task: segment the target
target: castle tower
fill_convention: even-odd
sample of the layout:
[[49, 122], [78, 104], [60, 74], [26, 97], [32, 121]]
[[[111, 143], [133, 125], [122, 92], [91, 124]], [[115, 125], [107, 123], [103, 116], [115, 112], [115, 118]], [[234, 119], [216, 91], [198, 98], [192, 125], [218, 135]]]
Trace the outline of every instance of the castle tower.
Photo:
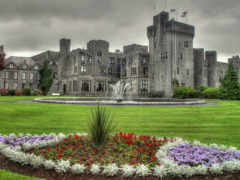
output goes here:
[[68, 55], [70, 53], [71, 49], [71, 40], [69, 39], [61, 39], [60, 42], [60, 53], [63, 55]]
[[194, 88], [196, 89], [200, 86], [204, 84], [204, 79], [203, 81], [204, 75], [204, 49], [200, 48], [198, 49], [194, 49]]
[[228, 59], [229, 64], [232, 64], [234, 68], [237, 72], [238, 76], [238, 80], [240, 83], [240, 57], [238, 56], [233, 56], [233, 57]]
[[205, 53], [206, 58], [208, 73], [208, 86], [212, 88], [215, 88], [216, 87], [217, 77], [217, 52], [215, 51], [206, 51], [206, 55]]
[[151, 91], [164, 91], [166, 96], [171, 96], [173, 92], [174, 86], [174, 82], [178, 82], [179, 85], [188, 86], [194, 87], [194, 76], [193, 45], [193, 40], [195, 33], [195, 29], [193, 26], [178, 22], [173, 19], [169, 21], [169, 13], [164, 11], [153, 17], [153, 25], [147, 28], [147, 34], [149, 41], [150, 67], [152, 74], [149, 79], [150, 83], [150, 87]]
[[95, 59], [100, 63], [104, 63], [103, 64], [107, 63], [108, 59], [107, 56], [108, 58], [109, 48], [109, 42], [104, 40], [92, 40], [87, 43], [87, 49], [92, 56], [96, 58]]

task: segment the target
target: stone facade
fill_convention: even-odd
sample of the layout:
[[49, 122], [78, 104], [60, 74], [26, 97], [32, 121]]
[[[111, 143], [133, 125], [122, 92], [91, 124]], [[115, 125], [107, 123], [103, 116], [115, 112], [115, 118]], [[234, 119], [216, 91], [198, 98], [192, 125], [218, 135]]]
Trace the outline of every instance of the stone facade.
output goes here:
[[[179, 22], [169, 18], [169, 12], [162, 12], [153, 17], [153, 25], [147, 27], [147, 35], [149, 42], [149, 46], [134, 44], [128, 45], [123, 47], [123, 52], [117, 50], [114, 52], [109, 52], [110, 43], [104, 40], [92, 40], [88, 42], [86, 49], [77, 49], [71, 50], [71, 39], [61, 39], [59, 43], [59, 52], [50, 51], [46, 51], [31, 57], [10, 57], [5, 60], [6, 69], [0, 72], [0, 88], [15, 89], [19, 89], [25, 87], [38, 88], [39, 84], [39, 70], [47, 60], [53, 72], [53, 84], [48, 94], [59, 93], [67, 95], [86, 96], [110, 96], [111, 90], [109, 84], [113, 84], [122, 79], [130, 83], [131, 87], [127, 92], [129, 97], [134, 97], [138, 96], [143, 97], [153, 92], [164, 92], [167, 97], [171, 96], [176, 85], [193, 87], [197, 88], [201, 85], [212, 87], [220, 87], [220, 81], [224, 76], [228, 68], [228, 64], [231, 63], [237, 71], [240, 80], [240, 60], [239, 56], [235, 56], [229, 60], [229, 63], [218, 62], [216, 51], [207, 51], [205, 52], [203, 48], [193, 49], [193, 42], [195, 35], [195, 30], [194, 26]], [[0, 54], [4, 52], [2, 47]]]

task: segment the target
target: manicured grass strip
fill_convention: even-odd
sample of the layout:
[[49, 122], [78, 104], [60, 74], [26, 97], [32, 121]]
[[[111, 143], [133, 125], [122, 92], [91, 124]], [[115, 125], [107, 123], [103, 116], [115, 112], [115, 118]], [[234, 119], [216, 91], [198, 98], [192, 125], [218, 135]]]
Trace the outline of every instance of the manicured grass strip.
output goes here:
[[0, 179], [3, 180], [42, 180], [44, 179], [35, 178], [24, 176], [17, 174], [7, 171], [3, 170], [0, 170]]
[[[110, 106], [106, 107], [111, 111], [118, 126], [117, 132], [121, 131], [126, 132], [132, 132], [138, 135], [148, 135], [173, 137], [177, 136], [189, 140], [198, 140], [204, 143], [215, 143], [235, 146], [240, 148], [239, 138], [240, 140], [240, 101], [219, 101], [221, 105], [207, 106], [125, 106]], [[18, 103], [0, 103], [0, 133], [4, 134], [15, 133], [27, 133], [38, 134], [56, 132], [54, 133], [64, 132], [62, 133], [87, 132], [87, 121], [91, 111], [95, 106], [66, 105], [56, 104]], [[13, 97], [0, 97], [1, 98], [10, 99]]]

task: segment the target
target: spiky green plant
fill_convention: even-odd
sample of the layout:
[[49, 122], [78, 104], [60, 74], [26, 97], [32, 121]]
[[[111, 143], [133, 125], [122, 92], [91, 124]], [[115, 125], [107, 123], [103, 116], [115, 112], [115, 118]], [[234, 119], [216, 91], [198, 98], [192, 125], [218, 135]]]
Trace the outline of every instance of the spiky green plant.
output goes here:
[[96, 108], [91, 112], [91, 115], [89, 121], [89, 134], [95, 146], [98, 147], [103, 145], [107, 142], [109, 138], [109, 134], [115, 130], [116, 126], [114, 122], [111, 114], [106, 108], [101, 106], [98, 104]]

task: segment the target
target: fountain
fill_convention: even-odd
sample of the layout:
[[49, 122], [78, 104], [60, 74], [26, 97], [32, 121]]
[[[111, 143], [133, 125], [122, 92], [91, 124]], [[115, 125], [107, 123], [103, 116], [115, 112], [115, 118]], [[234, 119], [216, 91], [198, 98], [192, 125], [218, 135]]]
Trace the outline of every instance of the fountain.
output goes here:
[[79, 97], [74, 98], [70, 97], [50, 98], [38, 98], [34, 100], [35, 102], [44, 103], [66, 104], [72, 104], [91, 105], [95, 105], [99, 104], [104, 105], [148, 105], [152, 106], [157, 105], [157, 106], [166, 105], [195, 105], [210, 104], [205, 101], [206, 100], [196, 99], [184, 99], [162, 98], [132, 98], [132, 100], [127, 100], [130, 98], [126, 97], [126, 93], [131, 87], [131, 83], [133, 82], [128, 82], [121, 80], [114, 84], [110, 85], [113, 91], [112, 92], [112, 97], [109, 98], [105, 97], [100, 97], [96, 98], [90, 97], [77, 98]]
[[116, 100], [116, 102], [120, 103], [124, 99], [124, 95], [127, 89], [129, 89], [130, 85], [130, 83], [125, 82], [122, 80], [119, 81], [115, 84], [114, 85], [110, 85], [110, 86], [113, 90], [112, 99]]

